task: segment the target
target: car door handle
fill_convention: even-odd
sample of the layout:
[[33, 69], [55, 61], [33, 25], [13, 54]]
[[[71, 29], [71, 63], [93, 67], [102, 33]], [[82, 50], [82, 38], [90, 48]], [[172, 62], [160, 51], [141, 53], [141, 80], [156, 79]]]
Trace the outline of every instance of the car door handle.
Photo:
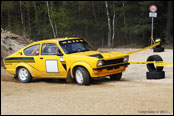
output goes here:
[[43, 59], [43, 57], [40, 57], [40, 59]]

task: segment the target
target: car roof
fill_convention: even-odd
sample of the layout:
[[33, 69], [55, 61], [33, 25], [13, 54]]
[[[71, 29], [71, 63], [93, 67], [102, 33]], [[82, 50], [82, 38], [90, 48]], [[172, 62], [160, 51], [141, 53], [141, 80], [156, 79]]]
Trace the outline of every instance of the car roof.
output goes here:
[[81, 39], [78, 37], [67, 37], [63, 38], [56, 38], [43, 40], [34, 42], [32, 44], [43, 43], [47, 42], [45, 43], [50, 42], [55, 42], [64, 40], [75, 39]]

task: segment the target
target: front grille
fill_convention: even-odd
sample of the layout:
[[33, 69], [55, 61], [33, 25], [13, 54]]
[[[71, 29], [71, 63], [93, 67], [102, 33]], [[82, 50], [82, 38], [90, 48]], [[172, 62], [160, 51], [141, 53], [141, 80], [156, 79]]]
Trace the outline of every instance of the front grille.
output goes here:
[[121, 63], [123, 62], [123, 58], [118, 59], [108, 60], [104, 61], [104, 65], [108, 65]]

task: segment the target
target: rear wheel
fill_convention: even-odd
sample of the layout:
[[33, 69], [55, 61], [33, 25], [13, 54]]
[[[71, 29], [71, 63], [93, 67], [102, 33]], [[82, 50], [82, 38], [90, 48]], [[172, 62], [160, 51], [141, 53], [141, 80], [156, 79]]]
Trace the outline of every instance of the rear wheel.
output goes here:
[[90, 76], [88, 72], [85, 68], [81, 67], [77, 67], [75, 70], [74, 75], [76, 82], [78, 85], [88, 85], [90, 80]]
[[30, 82], [32, 78], [30, 73], [26, 68], [22, 67], [23, 68], [19, 68], [17, 71], [18, 80], [23, 83], [25, 83]]
[[110, 79], [113, 80], [121, 80], [122, 74], [123, 73], [120, 73], [116, 74], [110, 75]]

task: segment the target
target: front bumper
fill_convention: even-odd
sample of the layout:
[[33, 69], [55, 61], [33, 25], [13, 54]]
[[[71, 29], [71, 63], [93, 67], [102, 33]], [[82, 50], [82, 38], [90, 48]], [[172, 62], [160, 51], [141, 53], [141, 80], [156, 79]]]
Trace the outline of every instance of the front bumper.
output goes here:
[[93, 68], [93, 70], [100, 70], [105, 69], [110, 70], [119, 68], [121, 66], [126, 66], [130, 64], [131, 63], [124, 63], [126, 64], [122, 64], [110, 66], [97, 68]]
[[109, 66], [96, 68], [93, 68], [93, 72], [94, 72], [92, 77], [102, 77], [114, 74], [120, 73], [125, 71], [127, 66], [131, 63], [123, 63], [125, 64], [121, 64]]

